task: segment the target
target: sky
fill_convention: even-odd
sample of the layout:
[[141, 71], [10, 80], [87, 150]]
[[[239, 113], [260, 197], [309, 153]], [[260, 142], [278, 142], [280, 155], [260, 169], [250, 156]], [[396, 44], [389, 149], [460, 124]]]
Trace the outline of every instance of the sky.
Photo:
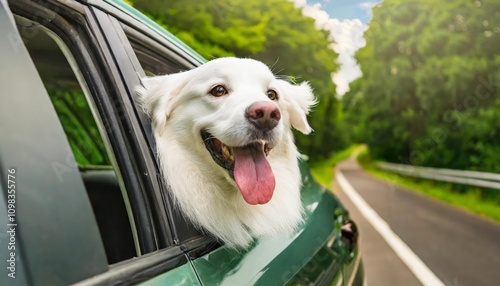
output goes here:
[[330, 31], [330, 35], [336, 42], [331, 46], [339, 55], [338, 62], [340, 66], [339, 70], [331, 76], [337, 87], [337, 94], [341, 96], [349, 90], [349, 83], [361, 76], [361, 71], [354, 58], [355, 52], [366, 44], [363, 35], [364, 31], [368, 28], [369, 22], [372, 16], [371, 11], [372, 7], [382, 1], [380, 0], [294, 0], [296, 7], [302, 8], [303, 14], [310, 17], [314, 18], [317, 27]]

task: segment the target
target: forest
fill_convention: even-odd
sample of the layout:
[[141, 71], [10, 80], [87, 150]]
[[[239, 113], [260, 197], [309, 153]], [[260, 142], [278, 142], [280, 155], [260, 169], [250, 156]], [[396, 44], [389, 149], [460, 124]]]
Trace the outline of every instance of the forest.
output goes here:
[[500, 53], [500, 1], [474, 1], [386, 0], [373, 8], [373, 18], [365, 35], [367, 45], [356, 53], [356, 58], [364, 75], [350, 85], [350, 91], [342, 98], [345, 127], [350, 140], [368, 143], [372, 154], [376, 159], [398, 163], [456, 169], [500, 172]]
[[295, 82], [310, 81], [319, 102], [309, 119], [315, 132], [307, 137], [297, 134], [297, 141], [300, 151], [310, 156], [312, 160], [320, 160], [353, 143], [367, 143], [374, 159], [399, 163], [467, 170], [500, 172], [500, 97], [500, 0], [477, 1], [385, 0], [373, 8], [373, 17], [365, 34], [366, 46], [358, 51], [355, 57], [362, 70], [362, 77], [351, 83], [349, 92], [341, 97], [337, 95], [331, 77], [338, 70], [337, 55], [331, 48], [332, 40], [326, 31], [316, 29], [313, 19], [305, 16], [290, 1], [274, 0], [220, 0], [216, 1], [176, 0], [166, 2], [158, 0], [134, 0], [132, 5], [155, 20], [207, 59], [225, 56], [251, 57], [262, 61], [270, 66], [277, 75], [285, 75]]

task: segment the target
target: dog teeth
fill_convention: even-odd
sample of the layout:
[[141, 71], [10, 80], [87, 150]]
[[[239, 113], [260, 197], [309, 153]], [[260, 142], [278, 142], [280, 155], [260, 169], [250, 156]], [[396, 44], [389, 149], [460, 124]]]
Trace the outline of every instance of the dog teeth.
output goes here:
[[233, 160], [233, 157], [230, 150], [229, 149], [226, 145], [222, 145], [222, 152], [225, 158], [225, 159], [229, 160]]
[[272, 147], [271, 149], [266, 143], [264, 146], [264, 151], [266, 156], [268, 156], [270, 151], [271, 151]]

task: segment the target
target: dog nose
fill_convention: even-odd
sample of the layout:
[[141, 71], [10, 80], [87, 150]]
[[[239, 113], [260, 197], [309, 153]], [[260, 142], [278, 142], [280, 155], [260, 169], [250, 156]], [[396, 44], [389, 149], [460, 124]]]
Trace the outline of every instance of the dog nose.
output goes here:
[[260, 101], [262, 102], [256, 102], [252, 104], [246, 109], [245, 113], [246, 117], [249, 121], [251, 123], [258, 129], [266, 131], [266, 130], [270, 130], [277, 126], [281, 118], [281, 114], [277, 106], [270, 102]]

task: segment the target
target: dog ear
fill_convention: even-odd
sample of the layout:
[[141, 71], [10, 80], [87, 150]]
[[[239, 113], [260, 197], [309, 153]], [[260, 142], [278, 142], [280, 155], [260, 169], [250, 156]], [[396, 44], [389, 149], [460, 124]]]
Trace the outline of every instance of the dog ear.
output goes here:
[[150, 77], [146, 77], [141, 79], [142, 86], [138, 86], [136, 89], [138, 103], [146, 114], [150, 117], [154, 125], [160, 128], [161, 131], [164, 128], [170, 114], [181, 99], [178, 95], [182, 89], [187, 83], [185, 74], [186, 72], [180, 72], [182, 73]]
[[312, 92], [312, 88], [310, 86], [307, 82], [303, 82], [299, 85], [294, 85], [282, 80], [279, 80], [280, 84], [282, 88], [285, 93], [283, 100], [285, 103], [285, 107], [290, 115], [290, 122], [293, 127], [298, 130], [304, 134], [308, 134], [313, 130], [308, 123], [307, 118], [308, 113], [309, 114], [310, 110], [317, 102]]

